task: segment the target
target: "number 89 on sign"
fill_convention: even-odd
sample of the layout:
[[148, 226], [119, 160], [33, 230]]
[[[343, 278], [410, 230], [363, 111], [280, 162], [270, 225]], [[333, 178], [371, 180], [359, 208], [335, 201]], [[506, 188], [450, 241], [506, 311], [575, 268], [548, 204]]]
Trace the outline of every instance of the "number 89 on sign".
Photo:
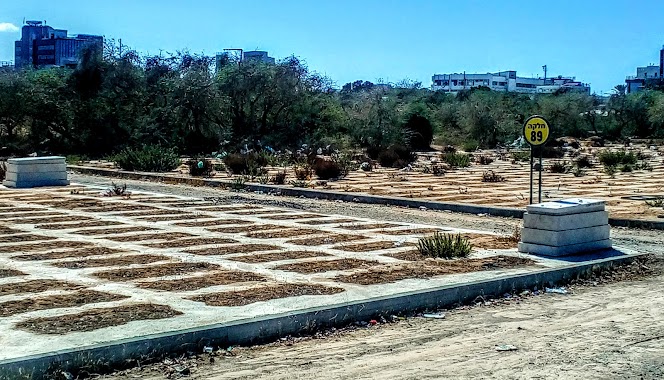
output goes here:
[[523, 135], [526, 142], [532, 146], [537, 146], [545, 144], [548, 140], [550, 131], [548, 122], [541, 116], [536, 115], [531, 117], [527, 119], [524, 125]]

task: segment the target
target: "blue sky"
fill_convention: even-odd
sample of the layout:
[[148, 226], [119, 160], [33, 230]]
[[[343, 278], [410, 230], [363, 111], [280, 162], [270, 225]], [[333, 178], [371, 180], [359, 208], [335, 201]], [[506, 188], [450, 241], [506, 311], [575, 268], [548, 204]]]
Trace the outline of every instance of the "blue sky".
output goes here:
[[60, 0], [56, 1], [0, 0], [0, 60], [13, 60], [13, 43], [20, 35], [6, 22], [20, 27], [23, 19], [46, 20], [52, 27], [68, 29], [71, 34], [88, 33], [119, 39], [139, 52], [158, 54], [160, 49], [171, 51], [187, 49], [192, 52], [211, 54], [229, 47], [268, 50], [271, 56], [281, 58], [293, 54], [304, 59], [311, 69], [328, 76], [340, 86], [355, 79], [396, 81], [405, 78], [422, 81], [428, 87], [433, 73], [515, 71], [521, 76], [542, 75], [541, 65], [549, 65], [549, 75], [570, 75], [590, 84], [594, 92], [602, 93], [623, 82], [626, 75], [634, 75], [635, 67], [657, 62], [664, 39], [664, 24], [657, 18], [664, 13], [664, 1], [590, 0], [560, 0], [550, 1], [514, 0], [495, 1], [487, 0], [308, 0], [108, 0], [104, 1]]

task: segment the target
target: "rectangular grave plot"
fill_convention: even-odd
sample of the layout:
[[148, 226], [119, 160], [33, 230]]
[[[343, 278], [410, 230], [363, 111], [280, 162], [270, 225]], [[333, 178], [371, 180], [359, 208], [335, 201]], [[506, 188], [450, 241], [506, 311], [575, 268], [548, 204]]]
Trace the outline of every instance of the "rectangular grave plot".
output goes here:
[[6, 278], [10, 277], [23, 276], [27, 274], [17, 270], [4, 268], [0, 268], [0, 278]]
[[85, 247], [89, 247], [93, 244], [87, 242], [69, 241], [64, 241], [58, 240], [52, 242], [38, 243], [26, 244], [14, 245], [0, 246], [0, 253], [19, 253], [39, 251], [44, 251], [56, 249], [81, 248]]
[[218, 265], [202, 262], [179, 262], [165, 264], [148, 266], [139, 268], [133, 268], [105, 271], [93, 273], [95, 277], [113, 281], [129, 281], [144, 278], [159, 277], [181, 275], [193, 272], [204, 272], [219, 269]]
[[191, 234], [175, 232], [168, 232], [164, 233], [142, 234], [133, 235], [104, 237], [104, 239], [110, 240], [118, 242], [135, 242], [155, 240], [166, 240], [182, 238], [196, 236]]
[[279, 270], [289, 271], [307, 274], [320, 273], [332, 271], [340, 271], [363, 268], [368, 268], [377, 265], [378, 263], [374, 261], [370, 261], [355, 259], [337, 259], [339, 260], [314, 261], [302, 262], [300, 263], [286, 264], [275, 267], [274, 269]]
[[184, 252], [199, 255], [224, 255], [242, 253], [248, 253], [252, 252], [265, 251], [277, 250], [281, 249], [277, 246], [262, 244], [244, 244], [240, 245], [234, 245], [210, 248], [196, 249], [189, 249]]
[[334, 287], [329, 287], [313, 284], [278, 284], [280, 285], [258, 287], [246, 290], [207, 294], [189, 298], [191, 300], [204, 303], [209, 306], [222, 306], [231, 307], [248, 305], [248, 304], [276, 299], [291, 297], [304, 296], [331, 295], [343, 292], [345, 289]]
[[171, 215], [182, 215], [182, 216], [186, 215], [190, 216], [193, 214], [189, 214], [180, 210], [174, 210], [154, 209], [156, 210], [144, 211], [136, 211], [124, 212], [112, 213], [117, 216], [128, 217], [137, 217], [142, 218], [154, 216]]
[[239, 215], [245, 215], [249, 216], [256, 215], [279, 214], [281, 214], [289, 211], [281, 210], [243, 210], [241, 211], [231, 211], [227, 212], [228, 214]]
[[333, 249], [351, 252], [366, 252], [382, 250], [387, 249], [391, 249], [401, 247], [408, 245], [412, 245], [412, 243], [399, 243], [391, 241], [381, 241], [375, 242], [356, 244], [342, 245], [333, 246], [332, 249]]
[[53, 262], [51, 265], [62, 268], [73, 269], [100, 267], [123, 266], [142, 264], [148, 264], [161, 261], [174, 260], [171, 258], [166, 256], [141, 254], [139, 255], [128, 255], [116, 257], [102, 258], [91, 259], [71, 261]]
[[39, 293], [51, 290], [78, 290], [84, 287], [81, 285], [55, 280], [32, 280], [28, 281], [0, 284], [0, 296], [27, 293]]
[[264, 231], [250, 232], [246, 234], [247, 237], [263, 239], [284, 238], [294, 237], [317, 234], [325, 234], [326, 232], [318, 230], [307, 229], [291, 228], [286, 228], [282, 227], [280, 230], [270, 231]]
[[313, 246], [333, 244], [352, 241], [366, 239], [366, 237], [362, 236], [353, 235], [335, 234], [329, 234], [321, 237], [302, 239], [298, 239], [290, 240], [285, 243], [307, 246]]
[[259, 206], [247, 205], [231, 205], [227, 206], [219, 206], [201, 207], [197, 207], [196, 210], [208, 212], [220, 212], [235, 211], [239, 211], [255, 209], [259, 209], [263, 208]]
[[[174, 225], [182, 227], [214, 227], [226, 225], [235, 225], [248, 224], [253, 222], [243, 220], [231, 219], [225, 219], [221, 220], [217, 219], [215, 220], [192, 221], [188, 222], [174, 223]], [[206, 217], [201, 217], [202, 219]]]
[[377, 231], [377, 233], [389, 235], [426, 235], [433, 234], [437, 232], [443, 232], [448, 231], [444, 229], [432, 228], [410, 228], [412, 229], [389, 230], [385, 230]]
[[154, 243], [142, 244], [142, 245], [153, 248], [177, 248], [190, 247], [204, 245], [219, 245], [237, 243], [237, 241], [235, 240], [223, 238], [195, 238], [191, 239], [185, 239], [166, 241], [168, 242]]
[[358, 220], [352, 219], [314, 219], [316, 220], [297, 221], [295, 222], [299, 224], [314, 225], [321, 225], [338, 224], [347, 223], [358, 222]]
[[169, 215], [149, 217], [137, 218], [138, 221], [147, 222], [156, 222], [175, 221], [179, 221], [197, 218], [200, 215], [188, 214], [181, 215]]
[[122, 222], [94, 220], [96, 221], [85, 222], [79, 223], [64, 223], [42, 224], [37, 225], [34, 227], [41, 229], [49, 230], [72, 229], [110, 226], [122, 225]]
[[142, 288], [148, 289], [168, 291], [190, 291], [214, 286], [234, 284], [248, 282], [264, 282], [268, 279], [264, 277], [250, 272], [230, 271], [221, 271], [219, 272], [213, 272], [203, 276], [190, 277], [174, 280], [170, 280], [147, 282], [141, 282], [137, 285]]
[[42, 253], [23, 255], [13, 256], [12, 259], [24, 261], [35, 261], [50, 260], [76, 257], [77, 258], [93, 256], [111, 255], [112, 254], [126, 253], [126, 251], [119, 250], [102, 247], [90, 247], [81, 249], [62, 251], [58, 251]]
[[107, 213], [121, 211], [136, 211], [141, 210], [145, 212], [151, 212], [159, 209], [154, 207], [142, 205], [133, 204], [109, 203], [102, 206], [97, 206], [80, 209], [82, 211], [96, 213]]
[[201, 201], [202, 202], [188, 202], [172, 203], [168, 204], [168, 207], [185, 208], [193, 208], [205, 206], [210, 206], [214, 205], [213, 203]]
[[443, 275], [458, 274], [497, 269], [505, 269], [535, 265], [532, 260], [508, 256], [497, 256], [488, 258], [474, 259], [438, 260], [428, 260], [425, 262], [413, 262], [405, 264], [384, 265], [384, 266], [354, 273], [338, 276], [334, 279], [339, 282], [352, 283], [362, 285], [383, 284], [411, 278], [429, 278]]
[[423, 255], [416, 249], [415, 249], [405, 251], [386, 254], [383, 256], [394, 258], [399, 260], [408, 261], [420, 261], [428, 259]]
[[86, 236], [106, 235], [119, 234], [129, 233], [134, 232], [157, 231], [162, 231], [154, 228], [139, 226], [128, 226], [126, 227], [100, 228], [71, 231], [70, 233]]
[[45, 210], [29, 207], [24, 207], [10, 206], [9, 205], [8, 210], [2, 209], [3, 213], [0, 215], [6, 215], [10, 214], [13, 215], [19, 213], [23, 213], [24, 216], [26, 214], [24, 213], [29, 213], [34, 212], [39, 215], [41, 215]]
[[13, 223], [15, 219], [25, 219], [37, 217], [62, 216], [67, 214], [46, 210], [40, 211], [22, 212], [11, 210], [11, 212], [4, 213], [0, 213], [0, 220], [6, 220]]
[[81, 222], [93, 220], [93, 218], [84, 216], [61, 216], [51, 217], [45, 214], [43, 218], [32, 218], [18, 219], [12, 220], [12, 223], [17, 224], [46, 224], [66, 222]]
[[93, 309], [81, 313], [61, 315], [56, 317], [36, 318], [20, 322], [15, 326], [20, 329], [39, 334], [62, 335], [72, 332], [80, 332], [91, 331], [107, 327], [123, 325], [133, 321], [146, 320], [153, 320], [169, 318], [184, 314], [166, 305], [148, 304], [135, 304], [131, 305], [108, 308]]
[[5, 236], [0, 235], [0, 243], [15, 243], [33, 241], [43, 241], [54, 240], [57, 238], [51, 237], [32, 234], [27, 234], [9, 235], [3, 235]]
[[255, 254], [230, 258], [229, 260], [237, 261], [247, 263], [263, 263], [277, 261], [318, 257], [328, 257], [333, 256], [326, 253], [311, 251], [282, 251], [282, 252], [259, 254]]
[[341, 225], [335, 228], [339, 228], [349, 230], [366, 230], [381, 229], [399, 227], [403, 227], [403, 225], [396, 224], [392, 223], [373, 223], [371, 224], [351, 224]]
[[271, 224], [249, 224], [251, 225], [233, 226], [224, 227], [216, 228], [206, 228], [208, 231], [222, 233], [227, 233], [231, 234], [240, 233], [254, 232], [263, 231], [276, 230], [284, 228], [284, 226], [277, 225]]
[[50, 206], [50, 207], [63, 209], [74, 210], [89, 207], [99, 206], [105, 204], [102, 201], [95, 199], [84, 198], [86, 199], [72, 199], [61, 201], [60, 200], [43, 202], [36, 202], [41, 204]]
[[24, 231], [7, 227], [3, 225], [0, 225], [0, 237], [4, 235], [9, 235], [13, 234], [24, 233]]
[[266, 215], [261, 217], [262, 219], [277, 220], [289, 220], [302, 219], [317, 218], [324, 217], [324, 215], [319, 214], [307, 213], [303, 214], [295, 214], [273, 215]]
[[47, 297], [31, 298], [4, 302], [0, 303], [0, 317], [5, 317], [28, 312], [58, 308], [66, 308], [79, 306], [87, 304], [109, 302], [130, 298], [127, 296], [89, 290], [77, 291], [79, 292], [51, 296]]

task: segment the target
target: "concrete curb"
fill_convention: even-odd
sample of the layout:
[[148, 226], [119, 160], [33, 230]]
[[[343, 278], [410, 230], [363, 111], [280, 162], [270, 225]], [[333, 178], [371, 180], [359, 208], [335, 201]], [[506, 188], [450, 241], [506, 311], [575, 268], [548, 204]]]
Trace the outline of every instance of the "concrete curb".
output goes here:
[[529, 273], [436, 288], [405, 293], [389, 297], [379, 297], [359, 302], [333, 305], [251, 319], [129, 339], [106, 345], [96, 345], [83, 348], [8, 360], [0, 361], [0, 379], [26, 378], [41, 379], [59, 370], [74, 372], [83, 367], [92, 372], [103, 372], [122, 367], [133, 360], [145, 360], [190, 352], [201, 353], [204, 346], [225, 347], [233, 345], [251, 345], [272, 341], [284, 336], [310, 333], [322, 328], [345, 326], [355, 321], [430, 309], [446, 308], [471, 302], [479, 296], [491, 297], [533, 288], [565, 283], [573, 279], [586, 277], [595, 272], [631, 262], [640, 255], [623, 255], [571, 264], [565, 268], [545, 269]]
[[[286, 196], [302, 197], [329, 200], [338, 200], [342, 201], [416, 208], [424, 207], [431, 210], [448, 211], [472, 214], [485, 214], [494, 216], [518, 218], [522, 220], [525, 209], [496, 207], [457, 203], [439, 202], [396, 197], [367, 195], [363, 194], [338, 192], [327, 190], [317, 190], [274, 185], [252, 184], [246, 184], [245, 189], [252, 191], [261, 191], [267, 193], [279, 193]], [[74, 165], [68, 165], [68, 169], [83, 174], [97, 175], [109, 177], [138, 180], [157, 181], [166, 183], [227, 188], [233, 186], [232, 182], [227, 180], [194, 178], [181, 176], [167, 176], [160, 174], [141, 172], [133, 172], [111, 169], [94, 168]], [[617, 227], [623, 227], [664, 230], [664, 221], [655, 221], [609, 218], [609, 225]]]

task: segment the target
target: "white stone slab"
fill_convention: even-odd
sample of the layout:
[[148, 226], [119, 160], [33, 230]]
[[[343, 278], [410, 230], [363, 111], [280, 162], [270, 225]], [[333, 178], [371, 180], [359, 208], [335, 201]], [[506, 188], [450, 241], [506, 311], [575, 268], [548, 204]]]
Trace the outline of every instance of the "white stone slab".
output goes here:
[[527, 207], [527, 212], [531, 214], [562, 215], [576, 214], [599, 211], [605, 211], [605, 201], [596, 199], [571, 198], [562, 200], [529, 205]]
[[18, 165], [45, 164], [56, 164], [65, 163], [65, 158], [61, 156], [46, 156], [44, 157], [31, 157], [11, 158], [7, 160], [7, 164]]
[[7, 172], [21, 173], [26, 172], [36, 173], [41, 172], [58, 172], [56, 171], [65, 172], [67, 171], [66, 163], [62, 162], [56, 163], [47, 162], [45, 163], [34, 163], [17, 165], [15, 164], [7, 164]]
[[583, 253], [612, 248], [612, 244], [610, 239], [603, 239], [605, 240], [594, 241], [577, 244], [556, 247], [552, 246], [529, 243], [519, 243], [518, 248], [519, 252], [547, 256], [551, 256], [555, 257], [560, 256], [566, 256]]
[[522, 228], [522, 242], [527, 243], [541, 244], [551, 246], [562, 246], [582, 243], [584, 242], [608, 239], [610, 235], [610, 225], [605, 225], [578, 229], [558, 231], [554, 231], [526, 228]]
[[67, 171], [58, 171], [56, 172], [21, 172], [17, 173], [13, 172], [7, 172], [5, 180], [9, 181], [18, 182], [45, 182], [61, 180], [67, 180]]
[[535, 214], [525, 213], [523, 219], [525, 228], [531, 228], [543, 230], [558, 231], [573, 229], [584, 228], [604, 225], [608, 225], [608, 211], [596, 211], [578, 214], [560, 215]]

